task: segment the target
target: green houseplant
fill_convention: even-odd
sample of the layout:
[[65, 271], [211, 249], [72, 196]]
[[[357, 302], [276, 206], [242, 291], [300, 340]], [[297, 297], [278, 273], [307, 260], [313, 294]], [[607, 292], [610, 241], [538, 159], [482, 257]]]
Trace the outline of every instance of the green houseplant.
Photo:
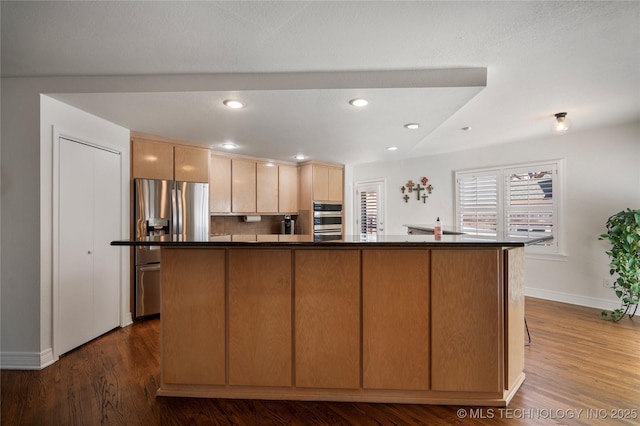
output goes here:
[[610, 257], [610, 272], [612, 276], [617, 275], [612, 286], [617, 296], [621, 301], [621, 307], [611, 312], [602, 312], [602, 317], [617, 322], [626, 314], [633, 318], [637, 310], [640, 297], [640, 210], [627, 209], [613, 215], [606, 222], [607, 233], [600, 235], [599, 240], [608, 240], [612, 245], [611, 249], [605, 253]]

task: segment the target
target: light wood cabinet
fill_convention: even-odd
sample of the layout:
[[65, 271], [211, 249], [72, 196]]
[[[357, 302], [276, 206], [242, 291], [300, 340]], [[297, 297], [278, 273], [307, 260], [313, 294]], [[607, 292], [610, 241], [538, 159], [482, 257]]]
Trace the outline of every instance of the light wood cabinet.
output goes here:
[[178, 181], [195, 182], [208, 182], [209, 149], [179, 145], [174, 145], [174, 180]]
[[158, 140], [154, 140], [149, 136], [132, 136], [131, 142], [132, 146], [132, 178], [156, 179], [195, 182], [208, 182], [209, 149], [171, 143], [166, 138], [157, 137]]
[[233, 212], [242, 213], [256, 213], [256, 162], [242, 159], [232, 159], [231, 169], [232, 183], [231, 191], [232, 195], [231, 207]]
[[231, 249], [229, 253], [229, 384], [248, 386], [292, 386], [292, 295], [291, 250], [281, 249], [259, 251], [243, 249]]
[[362, 250], [363, 289], [363, 387], [367, 389], [429, 390], [429, 288], [430, 254], [428, 250]]
[[173, 180], [173, 145], [166, 143], [134, 138], [132, 141], [132, 178]]
[[314, 164], [312, 167], [312, 177], [313, 199], [315, 201], [323, 201], [342, 202], [343, 198], [343, 172], [342, 168], [330, 167], [327, 166]]
[[298, 171], [296, 166], [278, 165], [278, 211], [281, 213], [298, 213]]
[[278, 166], [272, 163], [266, 163], [258, 162], [256, 165], [256, 211], [259, 213], [278, 213], [279, 189]]
[[231, 159], [227, 157], [220, 157], [211, 155], [210, 159], [209, 172], [210, 210], [213, 213], [231, 213], [231, 189], [232, 185], [231, 178]]
[[295, 256], [295, 379], [297, 387], [356, 389], [360, 387], [360, 313], [358, 308], [360, 304], [360, 255], [358, 250], [299, 250]]

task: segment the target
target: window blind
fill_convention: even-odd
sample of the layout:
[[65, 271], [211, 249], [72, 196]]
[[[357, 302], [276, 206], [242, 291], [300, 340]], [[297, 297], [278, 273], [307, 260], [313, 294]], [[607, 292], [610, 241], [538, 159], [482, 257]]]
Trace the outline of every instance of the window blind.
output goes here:
[[498, 227], [499, 208], [498, 175], [498, 171], [490, 171], [483, 173], [477, 173], [459, 174], [457, 180], [458, 224], [462, 232], [468, 233], [485, 234], [495, 234]]

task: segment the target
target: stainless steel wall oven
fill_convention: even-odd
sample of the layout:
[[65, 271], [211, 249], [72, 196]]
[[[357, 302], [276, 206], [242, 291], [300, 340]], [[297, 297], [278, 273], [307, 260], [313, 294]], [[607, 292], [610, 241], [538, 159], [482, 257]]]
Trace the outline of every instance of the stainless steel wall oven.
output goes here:
[[314, 241], [321, 241], [342, 240], [342, 235], [343, 220], [342, 213], [342, 203], [320, 202], [314, 202], [313, 205]]

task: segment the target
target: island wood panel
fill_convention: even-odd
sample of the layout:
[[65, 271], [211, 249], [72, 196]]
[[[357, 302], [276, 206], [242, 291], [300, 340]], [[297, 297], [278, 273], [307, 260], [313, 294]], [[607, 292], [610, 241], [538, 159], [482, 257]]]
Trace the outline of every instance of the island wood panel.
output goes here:
[[182, 249], [162, 248], [162, 294], [161, 309], [162, 313], [161, 382], [169, 384], [225, 384], [226, 373], [225, 368], [225, 273], [226, 256], [224, 249]]
[[507, 375], [505, 383], [508, 389], [512, 389], [516, 383], [520, 380], [524, 370], [524, 321], [525, 317], [524, 306], [525, 302], [524, 291], [524, 248], [513, 248], [505, 251], [507, 269], [506, 274], [507, 278], [505, 300], [506, 312], [505, 316], [506, 320], [506, 338], [505, 347], [507, 351], [505, 355], [506, 369]]
[[265, 386], [292, 386], [292, 285], [291, 250], [285, 249], [263, 250], [241, 249], [229, 249], [229, 384], [234, 385]]
[[278, 211], [279, 192], [278, 183], [278, 167], [272, 163], [264, 163], [258, 162], [256, 165], [256, 211], [259, 213], [277, 213]]
[[431, 313], [432, 328], [431, 355], [432, 364], [431, 375], [432, 390], [438, 391], [500, 392], [503, 390], [503, 317], [504, 311], [501, 303], [502, 293], [502, 249], [454, 249], [452, 250], [432, 250]]
[[429, 390], [429, 284], [430, 258], [428, 250], [363, 250], [362, 255], [363, 285], [363, 388], [375, 389]]
[[231, 171], [232, 177], [232, 184], [231, 188], [232, 194], [232, 212], [252, 213], [256, 213], [256, 162], [248, 160], [232, 159], [232, 167]]
[[337, 249], [335, 250], [296, 250], [295, 257], [295, 383], [297, 387], [356, 389], [360, 386], [360, 250]]
[[226, 157], [210, 156], [209, 177], [210, 205], [210, 212], [221, 213], [227, 213], [231, 212], [231, 159]]
[[174, 145], [174, 175], [176, 181], [197, 182], [207, 183], [209, 176], [208, 170], [209, 166], [209, 150], [204, 148], [193, 147], [178, 145]]
[[157, 142], [132, 138], [131, 142], [132, 146], [132, 178], [173, 180], [174, 176], [173, 161], [174, 161], [173, 146], [167, 143]]

